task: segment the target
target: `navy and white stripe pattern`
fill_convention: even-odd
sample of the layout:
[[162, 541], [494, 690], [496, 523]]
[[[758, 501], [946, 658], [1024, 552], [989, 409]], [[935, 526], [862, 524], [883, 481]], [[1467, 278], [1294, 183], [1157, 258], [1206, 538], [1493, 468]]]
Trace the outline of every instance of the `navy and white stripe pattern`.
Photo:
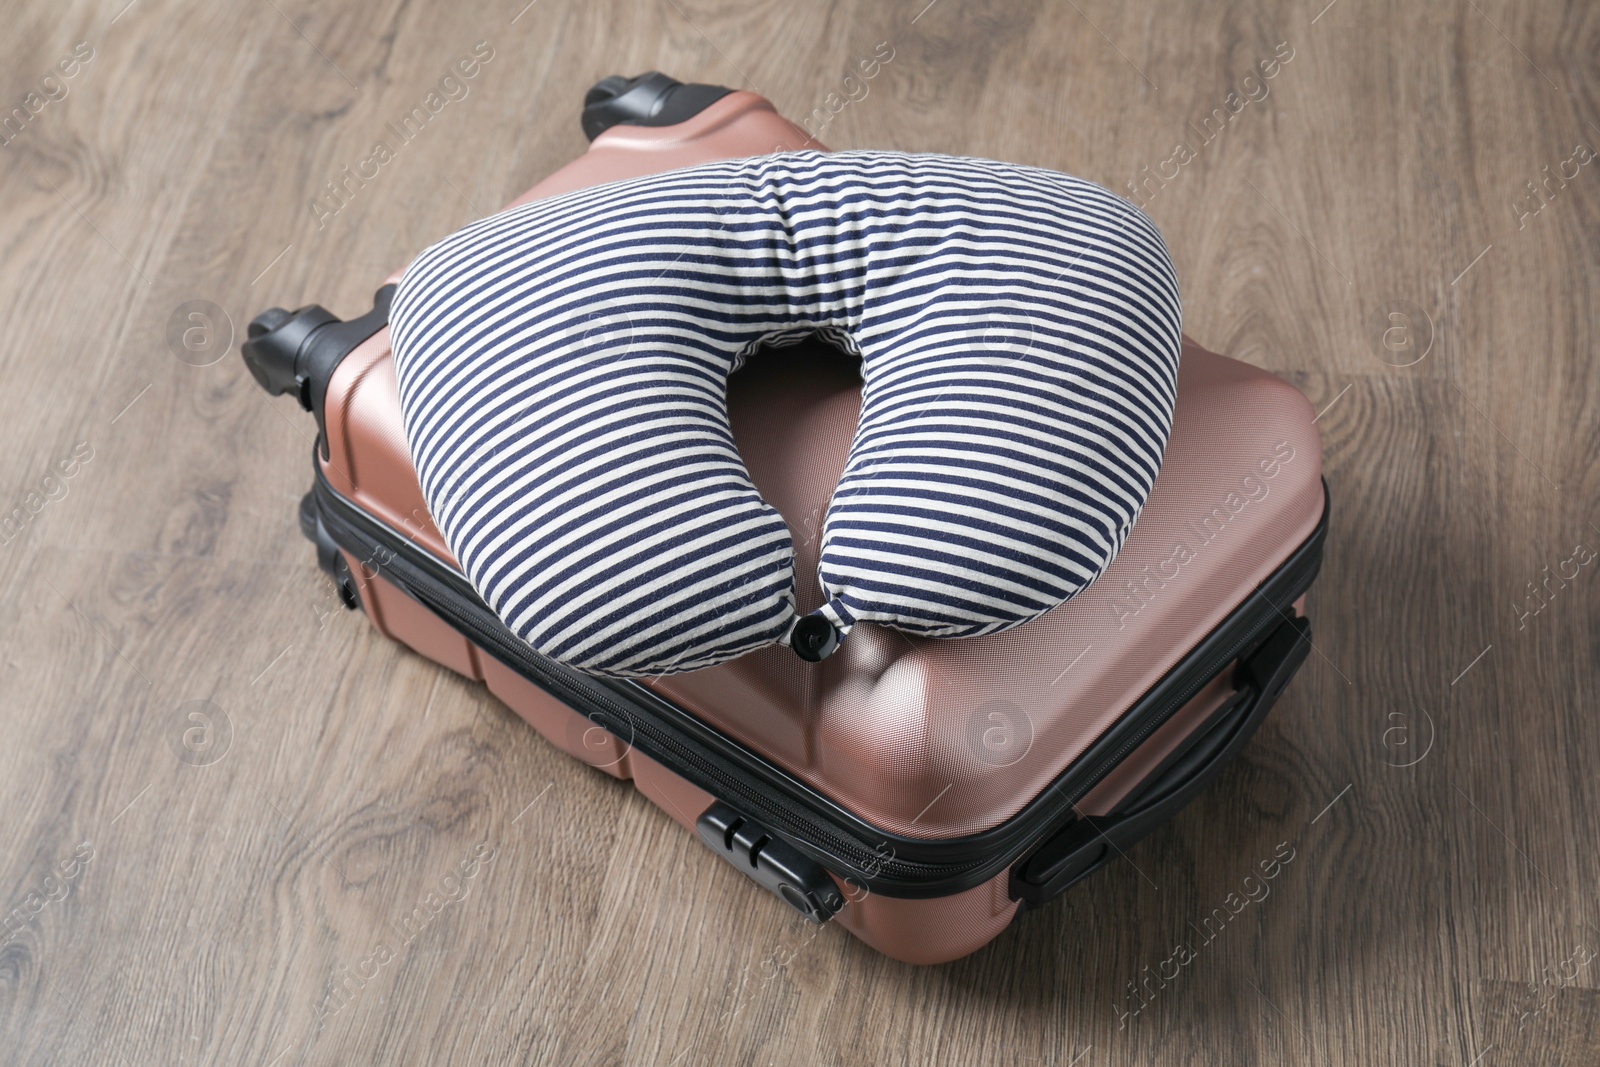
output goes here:
[[1141, 212], [1096, 185], [1042, 169], [965, 158], [880, 152], [795, 152], [722, 162], [572, 192], [485, 218], [426, 250], [406, 273], [393, 304], [391, 335], [408, 440], [430, 511], [468, 577], [509, 628], [546, 656], [594, 673], [638, 677], [699, 668], [790, 637], [795, 624], [791, 534], [751, 483], [728, 428], [725, 381], [745, 358], [790, 358], [783, 343], [816, 331], [860, 354], [864, 384], [860, 425], [825, 522], [819, 575], [829, 601], [820, 611], [842, 635], [858, 620], [887, 624], [917, 635], [956, 637], [1003, 631], [1048, 611], [1092, 582], [1119, 550], [1152, 487], [1170, 429], [1180, 345], [1180, 307], [1174, 269], [1158, 232]]

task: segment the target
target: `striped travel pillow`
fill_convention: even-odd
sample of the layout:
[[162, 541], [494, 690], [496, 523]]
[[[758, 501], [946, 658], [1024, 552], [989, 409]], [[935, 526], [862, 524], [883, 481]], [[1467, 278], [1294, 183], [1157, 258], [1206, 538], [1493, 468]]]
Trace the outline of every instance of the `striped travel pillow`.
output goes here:
[[[932, 637], [980, 636], [1017, 626], [1067, 600], [1101, 573], [1120, 548], [1153, 485], [1170, 429], [1180, 346], [1180, 305], [1172, 262], [1147, 217], [1096, 185], [1042, 169], [964, 158], [879, 152], [797, 152], [722, 162], [566, 193], [483, 219], [426, 250], [407, 271], [392, 306], [392, 341], [409, 445], [431, 513], [469, 579], [509, 628], [546, 656], [597, 675], [645, 676], [700, 668], [776, 642], [819, 660], [859, 621]], [[859, 428], [824, 523], [819, 575], [828, 602], [804, 619], [795, 614], [790, 531], [752, 484], [729, 431], [726, 379], [746, 359], [790, 359], [784, 344], [814, 332], [860, 356], [864, 386]]]

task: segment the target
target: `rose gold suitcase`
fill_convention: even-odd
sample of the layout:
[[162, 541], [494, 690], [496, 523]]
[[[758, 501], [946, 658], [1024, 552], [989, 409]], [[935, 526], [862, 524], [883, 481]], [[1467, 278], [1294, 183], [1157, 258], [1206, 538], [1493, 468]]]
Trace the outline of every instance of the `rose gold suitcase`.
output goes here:
[[[244, 358], [265, 389], [296, 394], [320, 425], [312, 491], [301, 504], [301, 525], [347, 606], [362, 609], [381, 633], [485, 685], [555, 745], [634, 786], [718, 854], [813, 921], [834, 921], [884, 953], [915, 964], [948, 961], [983, 947], [1022, 910], [1048, 901], [1182, 809], [1244, 745], [1310, 649], [1303, 599], [1320, 566], [1326, 507], [1318, 436], [1307, 399], [1280, 378], [1184, 342], [1175, 422], [1158, 482], [1120, 556], [1095, 584], [1046, 616], [1004, 634], [961, 640], [919, 639], [863, 624], [834, 657], [812, 664], [777, 646], [701, 671], [637, 682], [589, 677], [544, 659], [506, 630], [465, 581], [428, 515], [406, 447], [388, 341], [388, 306], [397, 272], [366, 315], [344, 323], [319, 307], [264, 312], [251, 325]], [[860, 402], [853, 361], [818, 342], [777, 359], [754, 359], [732, 379], [729, 401], [736, 437], [757, 487], [788, 521], [795, 541], [798, 608], [803, 614], [821, 603], [815, 572], [821, 521], [850, 444]], [[756, 95], [650, 76], [605, 80], [590, 91], [583, 117], [592, 148], [514, 202], [722, 158], [820, 146]]]

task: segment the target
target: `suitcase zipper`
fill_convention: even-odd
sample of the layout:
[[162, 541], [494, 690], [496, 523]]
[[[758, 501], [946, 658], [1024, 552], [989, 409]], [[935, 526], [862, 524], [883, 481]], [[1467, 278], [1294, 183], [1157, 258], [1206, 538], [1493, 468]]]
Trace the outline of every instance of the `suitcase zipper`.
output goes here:
[[476, 645], [653, 759], [776, 832], [842, 878], [865, 890], [895, 897], [928, 898], [945, 896], [985, 883], [1076, 818], [1074, 806], [1113, 767], [1230, 662], [1270, 632], [1286, 608], [1309, 587], [1319, 568], [1327, 520], [1326, 504], [1317, 528], [1278, 570], [1042, 792], [1008, 820], [979, 834], [947, 839], [910, 838], [886, 832], [853, 815], [804, 782], [753, 753], [637, 683], [586, 675], [544, 658], [504, 626], [459, 572], [332, 489], [314, 456], [316, 483], [313, 493], [320, 520], [334, 543], [444, 618]]

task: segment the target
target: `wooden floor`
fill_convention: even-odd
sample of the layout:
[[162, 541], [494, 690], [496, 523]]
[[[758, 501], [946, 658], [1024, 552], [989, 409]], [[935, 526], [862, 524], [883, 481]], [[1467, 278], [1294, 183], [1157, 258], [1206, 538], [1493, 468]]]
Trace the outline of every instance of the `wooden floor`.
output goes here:
[[[24, 108], [0, 151], [0, 513], [23, 514], [0, 540], [0, 1062], [7, 1064], [1400, 1064], [1491, 1067], [1600, 1063], [1600, 700], [1600, 160], [1600, 8], [1580, 0], [1313, 0], [1303, 3], [627, 0], [378, 1], [12, 0], [0, 44], [0, 109]], [[760, 91], [831, 144], [992, 156], [1071, 171], [1139, 200], [1161, 226], [1180, 270], [1187, 332], [1203, 344], [1286, 375], [1319, 407], [1333, 507], [1325, 570], [1310, 602], [1318, 649], [1255, 742], [1199, 803], [1132, 853], [1118, 863], [965, 961], [919, 970], [879, 957], [835, 927], [805, 927], [623, 785], [560, 755], [479, 689], [386, 642], [336, 603], [295, 523], [308, 478], [308, 419], [258, 391], [236, 355], [246, 322], [262, 307], [319, 302], [347, 317], [364, 310], [378, 281], [431, 241], [502, 203], [583, 150], [577, 104], [598, 77], [648, 69]], [[310, 205], [475, 47], [492, 55], [428, 126], [335, 212]], [[1172, 977], [1172, 948], [1284, 842], [1295, 856], [1259, 899]], [[373, 954], [430, 893], [439, 912], [397, 951]], [[331, 1011], [327, 990], [355, 973], [353, 999]], [[889, 57], [865, 83], [844, 76], [873, 55]]]

